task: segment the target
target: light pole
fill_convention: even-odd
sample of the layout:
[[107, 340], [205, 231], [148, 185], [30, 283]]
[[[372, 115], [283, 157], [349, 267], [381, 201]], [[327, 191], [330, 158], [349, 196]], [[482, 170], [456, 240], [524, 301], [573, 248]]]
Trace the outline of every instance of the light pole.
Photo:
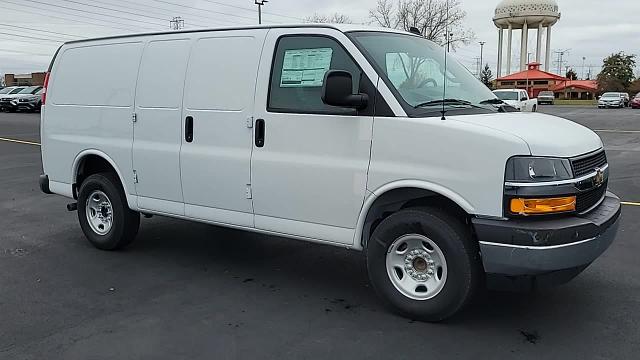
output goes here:
[[261, 8], [264, 4], [268, 2], [268, 0], [255, 0], [255, 4], [258, 6], [259, 24], [261, 24]]
[[581, 79], [584, 80], [584, 70], [586, 57], [583, 56], [582, 59], [582, 70]]
[[479, 43], [481, 47], [480, 56], [480, 70], [482, 70], [483, 64], [483, 48], [486, 42], [482, 41], [479, 42]]

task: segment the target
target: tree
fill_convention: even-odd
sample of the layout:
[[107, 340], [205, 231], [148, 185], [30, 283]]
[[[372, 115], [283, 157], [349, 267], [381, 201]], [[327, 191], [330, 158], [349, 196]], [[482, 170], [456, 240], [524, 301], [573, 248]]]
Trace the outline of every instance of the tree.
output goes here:
[[633, 70], [636, 64], [635, 55], [627, 55], [622, 52], [616, 54], [612, 54], [604, 59], [602, 70], [597, 76], [598, 88], [599, 92], [612, 91], [628, 91], [634, 78]]
[[305, 22], [310, 23], [353, 23], [350, 17], [346, 15], [338, 13], [335, 13], [331, 15], [326, 15], [314, 13], [316, 14], [305, 18]]
[[482, 83], [486, 85], [489, 89], [492, 89], [493, 85], [493, 75], [488, 63], [487, 62], [481, 72], [480, 79]]
[[468, 44], [476, 37], [471, 30], [463, 26], [463, 22], [466, 17], [466, 13], [462, 8], [460, 0], [397, 0], [397, 4], [392, 3], [392, 0], [378, 0], [376, 8], [369, 10], [371, 22], [384, 27], [399, 29], [408, 31], [413, 27], [417, 28], [424, 37], [441, 45], [446, 44], [446, 36], [447, 32], [454, 34], [450, 40], [450, 46], [454, 49], [461, 44]]
[[640, 78], [639, 78], [632, 82], [628, 89], [630, 94], [636, 94], [640, 93]]
[[571, 80], [577, 80], [578, 77], [577, 74], [574, 69], [570, 68], [566, 73], [566, 75], [565, 77]]

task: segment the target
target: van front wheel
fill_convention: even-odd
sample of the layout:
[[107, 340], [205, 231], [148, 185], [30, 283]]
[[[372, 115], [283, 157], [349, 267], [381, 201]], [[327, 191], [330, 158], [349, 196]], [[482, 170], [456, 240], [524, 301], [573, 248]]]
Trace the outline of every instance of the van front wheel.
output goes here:
[[461, 221], [444, 211], [434, 208], [417, 208], [402, 210], [391, 215], [382, 221], [372, 235], [367, 247], [367, 267], [371, 283], [378, 294], [386, 303], [410, 318], [426, 321], [441, 321], [453, 315], [461, 309], [471, 300], [481, 281], [482, 275], [479, 252], [469, 230]]
[[129, 210], [124, 192], [117, 177], [111, 173], [98, 173], [88, 177], [82, 182], [78, 196], [78, 216], [80, 225], [86, 238], [96, 247], [103, 250], [114, 250], [123, 248], [134, 240], [139, 228], [139, 213]]

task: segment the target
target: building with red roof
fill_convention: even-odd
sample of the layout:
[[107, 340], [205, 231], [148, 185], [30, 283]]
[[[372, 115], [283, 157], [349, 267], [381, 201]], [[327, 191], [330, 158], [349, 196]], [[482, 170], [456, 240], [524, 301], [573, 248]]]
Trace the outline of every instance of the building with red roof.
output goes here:
[[496, 79], [496, 87], [499, 89], [521, 89], [529, 91], [529, 97], [537, 97], [539, 92], [544, 91], [553, 91], [557, 99], [573, 99], [592, 100], [597, 90], [597, 84], [595, 80], [573, 80], [548, 72], [540, 70], [540, 63], [534, 62], [527, 64], [527, 70], [515, 73]]

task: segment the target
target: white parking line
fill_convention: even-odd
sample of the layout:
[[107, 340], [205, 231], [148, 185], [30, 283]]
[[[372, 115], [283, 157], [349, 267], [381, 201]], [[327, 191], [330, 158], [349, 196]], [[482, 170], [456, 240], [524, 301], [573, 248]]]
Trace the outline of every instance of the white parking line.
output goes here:
[[39, 146], [41, 145], [40, 143], [22, 140], [15, 139], [5, 138], [0, 137], [0, 141], [3, 141], [17, 143], [31, 145]]
[[597, 130], [592, 130], [596, 132], [613, 133], [640, 133], [640, 130], [619, 130], [601, 129], [595, 129]]

